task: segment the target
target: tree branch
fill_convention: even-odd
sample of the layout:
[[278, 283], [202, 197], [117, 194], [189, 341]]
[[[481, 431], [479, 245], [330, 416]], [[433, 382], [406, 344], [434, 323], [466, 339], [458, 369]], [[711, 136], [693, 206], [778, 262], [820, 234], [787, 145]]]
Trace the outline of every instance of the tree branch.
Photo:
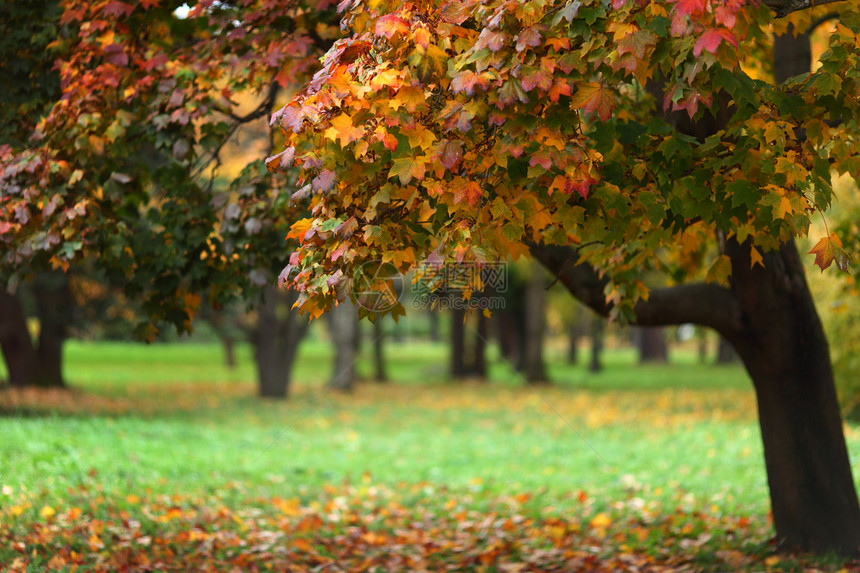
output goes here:
[[[648, 301], [641, 301], [635, 306], [636, 324], [643, 326], [663, 326], [690, 323], [710, 327], [725, 335], [739, 330], [742, 326], [740, 305], [730, 290], [711, 284], [694, 283], [651, 290]], [[569, 246], [558, 246], [530, 243], [529, 247], [532, 255], [557, 277], [574, 296], [597, 313], [604, 316], [609, 314], [611, 307], [606, 301], [604, 291], [607, 281], [599, 276], [593, 268], [586, 264], [581, 264], [577, 250]]]
[[775, 12], [777, 18], [782, 18], [793, 12], [808, 9], [813, 7], [837, 2], [843, 0], [764, 0], [764, 4], [770, 8]]

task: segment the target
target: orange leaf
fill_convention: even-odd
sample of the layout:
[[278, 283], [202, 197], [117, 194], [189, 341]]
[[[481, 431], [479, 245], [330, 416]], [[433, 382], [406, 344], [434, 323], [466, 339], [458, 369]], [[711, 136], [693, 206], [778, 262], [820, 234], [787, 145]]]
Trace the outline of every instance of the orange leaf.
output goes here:
[[835, 260], [839, 269], [847, 272], [848, 268], [848, 258], [842, 247], [842, 242], [834, 232], [828, 237], [822, 238], [812, 249], [809, 254], [815, 254], [815, 259], [814, 264], [820, 267], [822, 271], [830, 266]]
[[330, 123], [331, 127], [325, 130], [325, 137], [333, 141], [340, 141], [341, 147], [345, 147], [350, 143], [360, 138], [364, 132], [363, 127], [354, 127], [351, 117], [343, 113], [332, 119]]
[[582, 82], [577, 85], [577, 90], [572, 99], [572, 105], [586, 113], [591, 114], [596, 113], [601, 120], [605, 121], [609, 119], [614, 105], [614, 99], [611, 93], [603, 87], [602, 83], [596, 82]]

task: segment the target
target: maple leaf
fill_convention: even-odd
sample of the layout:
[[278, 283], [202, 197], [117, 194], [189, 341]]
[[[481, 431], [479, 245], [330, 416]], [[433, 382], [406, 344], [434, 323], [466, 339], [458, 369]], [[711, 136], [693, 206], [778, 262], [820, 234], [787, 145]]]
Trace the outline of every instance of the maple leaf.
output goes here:
[[474, 95], [476, 86], [484, 91], [488, 85], [487, 80], [481, 74], [468, 70], [463, 70], [455, 75], [451, 82], [451, 89], [456, 93], [464, 92], [470, 96]]
[[541, 25], [534, 25], [523, 30], [516, 38], [516, 48], [517, 52], [522, 52], [528, 47], [536, 47], [540, 45], [542, 40], [541, 31], [546, 29], [546, 27]]
[[704, 13], [706, 6], [706, 0], [675, 0], [674, 12], [682, 16], [695, 15]]
[[408, 58], [409, 63], [414, 67], [417, 76], [421, 81], [427, 82], [434, 77], [443, 74], [446, 66], [447, 56], [444, 50], [435, 44], [429, 44], [426, 48], [419, 45], [413, 51]]
[[577, 86], [577, 90], [572, 97], [571, 104], [575, 107], [580, 109], [587, 114], [596, 114], [601, 120], [605, 121], [610, 118], [614, 105], [614, 99], [609, 91], [600, 82], [580, 82]]
[[454, 200], [455, 204], [465, 202], [472, 207], [476, 206], [480, 201], [483, 192], [480, 184], [472, 179], [467, 181], [463, 181], [456, 189], [454, 196]]
[[324, 168], [319, 174], [319, 175], [312, 180], [312, 188], [318, 192], [329, 192], [334, 186], [336, 179], [335, 172]]
[[455, 170], [462, 160], [463, 156], [462, 148], [464, 144], [459, 140], [444, 140], [437, 144], [436, 150], [439, 160], [443, 167], [449, 171]]
[[350, 143], [357, 140], [363, 136], [364, 132], [364, 128], [354, 126], [352, 119], [349, 115], [342, 113], [330, 121], [330, 127], [324, 131], [324, 136], [332, 141], [339, 141], [341, 146], [344, 147]]
[[281, 169], [285, 170], [292, 167], [294, 156], [294, 147], [287, 147], [285, 150], [272, 157], [266, 158], [265, 163], [268, 171], [273, 173]]
[[546, 70], [542, 68], [533, 68], [524, 73], [521, 79], [521, 84], [524, 91], [528, 92], [537, 87], [544, 91], [549, 90], [553, 84], [553, 76]]
[[390, 40], [396, 36], [406, 34], [409, 30], [409, 25], [407, 21], [396, 15], [392, 14], [388, 14], [378, 19], [375, 29], [375, 36], [382, 36]]
[[848, 272], [849, 266], [849, 261], [841, 240], [834, 232], [828, 237], [824, 237], [818, 241], [808, 254], [815, 254], [814, 264], [818, 266], [822, 272], [835, 262], [840, 270]]
[[736, 37], [729, 30], [721, 29], [707, 29], [697, 41], [693, 50], [693, 55], [698, 58], [703, 50], [711, 53], [715, 53], [719, 45], [724, 41], [737, 48], [738, 43]]

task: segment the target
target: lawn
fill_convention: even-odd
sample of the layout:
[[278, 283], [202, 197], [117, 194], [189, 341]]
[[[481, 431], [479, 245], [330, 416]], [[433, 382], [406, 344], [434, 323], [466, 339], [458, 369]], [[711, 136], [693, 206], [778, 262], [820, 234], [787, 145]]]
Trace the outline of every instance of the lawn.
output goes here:
[[[676, 351], [670, 365], [638, 367], [628, 348], [608, 351], [603, 372], [595, 374], [550, 355], [551, 386], [527, 386], [503, 361], [494, 360], [490, 383], [447, 381], [445, 345], [413, 342], [388, 346], [390, 383], [362, 382], [351, 396], [325, 390], [331, 360], [328, 345], [312, 339], [302, 347], [290, 401], [264, 403], [255, 398], [250, 348], [241, 346], [235, 370], [225, 368], [218, 345], [183, 343], [147, 346], [122, 343], [69, 343], [66, 372], [74, 391], [22, 394], [0, 391], [0, 562], [11, 570], [151, 570], [376, 570], [528, 571], [584, 569], [802, 570], [804, 566], [828, 570], [843, 566], [838, 561], [779, 556], [773, 553], [764, 468], [751, 387], [741, 368], [697, 364], [692, 353]], [[847, 435], [854, 458], [860, 453], [860, 433], [849, 425]], [[358, 372], [370, 373], [368, 344]]]

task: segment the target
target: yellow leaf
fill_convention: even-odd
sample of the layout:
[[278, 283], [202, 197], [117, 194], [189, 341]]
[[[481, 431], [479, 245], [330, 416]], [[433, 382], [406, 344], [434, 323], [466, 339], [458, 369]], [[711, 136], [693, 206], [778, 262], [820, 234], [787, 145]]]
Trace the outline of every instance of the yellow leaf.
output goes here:
[[313, 220], [309, 218], [303, 218], [293, 223], [288, 234], [287, 233], [286, 240], [294, 238], [300, 240], [302, 240], [313, 223]]
[[753, 246], [751, 249], [750, 258], [751, 256], [751, 263], [750, 267], [753, 268], [757, 263], [763, 267], [764, 267], [763, 258], [760, 252]]
[[590, 527], [598, 529], [605, 529], [611, 524], [611, 520], [606, 513], [598, 513], [590, 522]]
[[713, 282], [724, 285], [728, 284], [728, 279], [731, 275], [731, 261], [727, 255], [721, 255], [709, 268], [706, 275], [706, 281], [710, 283]]
[[45, 506], [41, 509], [40, 514], [43, 518], [48, 519], [52, 518], [56, 513], [55, 509], [49, 506]]
[[327, 139], [340, 142], [341, 147], [346, 147], [348, 144], [361, 138], [364, 133], [364, 127], [354, 127], [351, 117], [344, 113], [342, 113], [331, 120], [329, 128], [325, 130], [324, 134]]

